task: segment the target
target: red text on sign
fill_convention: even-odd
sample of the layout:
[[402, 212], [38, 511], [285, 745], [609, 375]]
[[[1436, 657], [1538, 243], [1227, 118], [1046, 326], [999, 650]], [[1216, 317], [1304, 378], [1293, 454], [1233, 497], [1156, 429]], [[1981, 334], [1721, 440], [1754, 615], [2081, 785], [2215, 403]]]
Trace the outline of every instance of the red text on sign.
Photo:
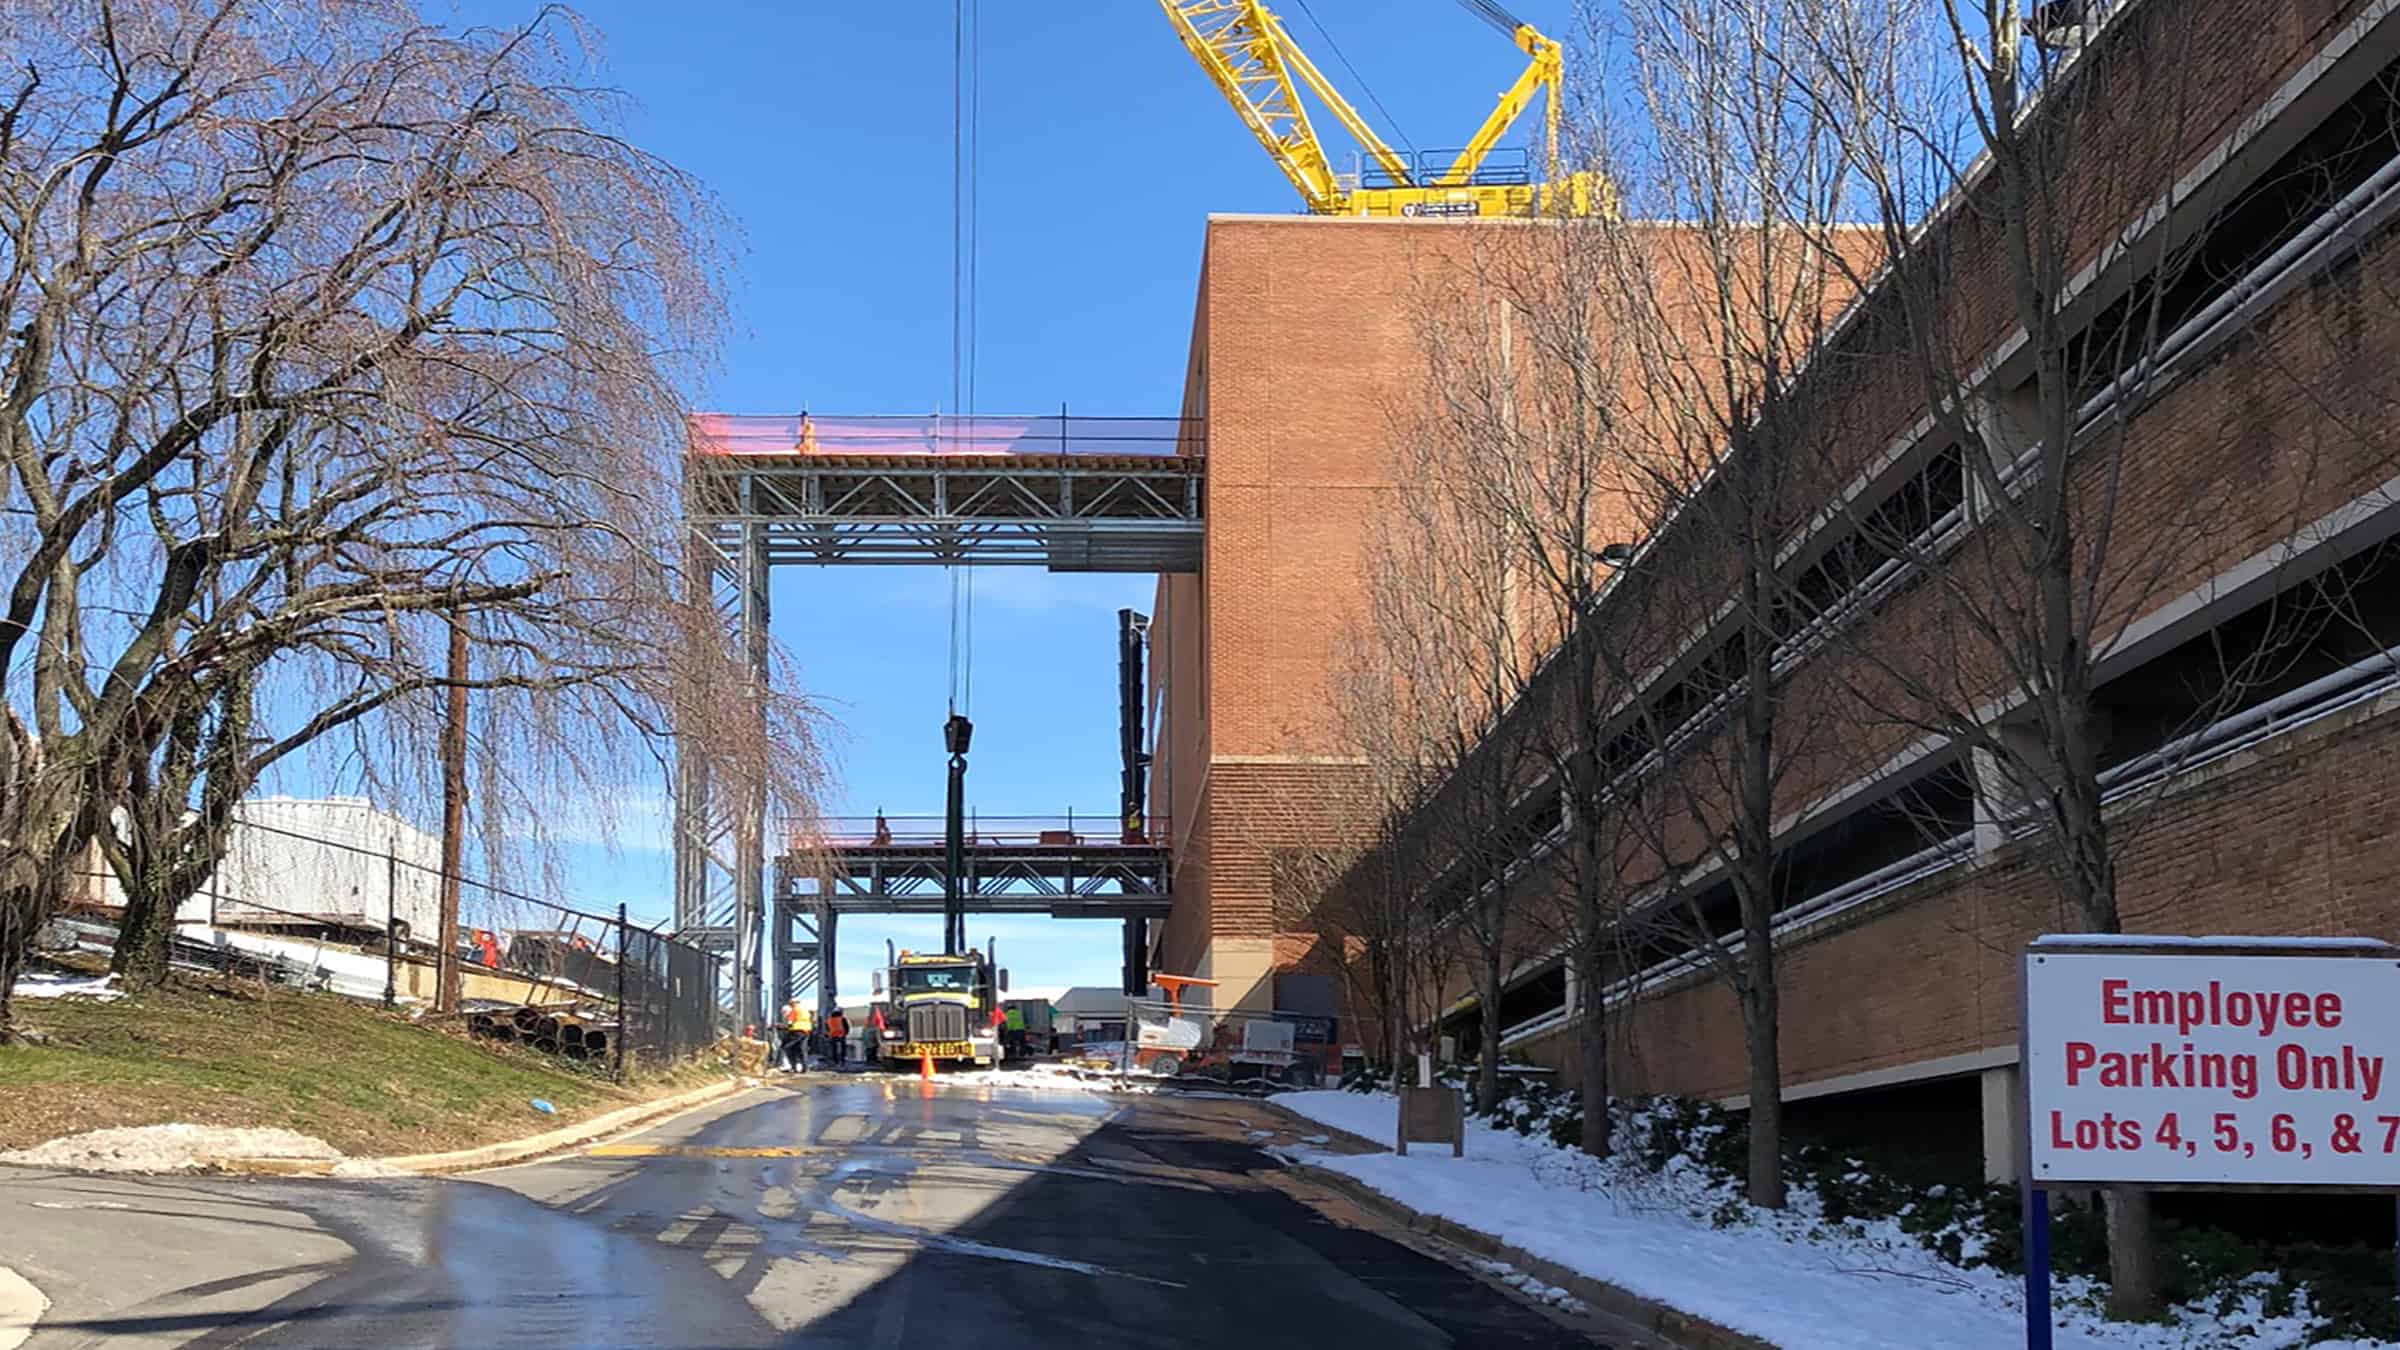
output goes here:
[[2272, 1036], [2279, 1027], [2339, 1027], [2343, 1016], [2340, 995], [2330, 992], [2224, 990], [2221, 981], [2210, 980], [2204, 988], [2174, 989], [2129, 989], [2129, 980], [2118, 978], [2101, 981], [2102, 1021], [2114, 1025], [2173, 1025], [2178, 1035], [2189, 1035], [2194, 1027], [2216, 1026], [2255, 1027], [2259, 1036]]

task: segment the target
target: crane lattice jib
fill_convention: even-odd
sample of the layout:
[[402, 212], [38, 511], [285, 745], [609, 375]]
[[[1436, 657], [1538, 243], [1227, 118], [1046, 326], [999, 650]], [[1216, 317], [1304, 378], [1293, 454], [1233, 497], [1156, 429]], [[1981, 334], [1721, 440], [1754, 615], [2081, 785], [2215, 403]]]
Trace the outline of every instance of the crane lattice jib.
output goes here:
[[1511, 37], [1532, 60], [1511, 87], [1503, 93], [1491, 114], [1433, 186], [1448, 187], [1472, 183], [1476, 169], [1539, 92], [1545, 101], [1543, 146], [1545, 179], [1556, 178], [1560, 84], [1563, 76], [1563, 55], [1559, 44], [1526, 24], [1517, 26]]
[[1346, 194], [1296, 92], [1294, 77], [1307, 86], [1353, 137], [1397, 181], [1410, 182], [1409, 165], [1379, 137], [1288, 36], [1277, 17], [1258, 0], [1158, 0], [1181, 40], [1313, 211], [1338, 214], [1345, 209]]
[[[1314, 213], [1377, 215], [1579, 214], [1608, 209], [1607, 186], [1591, 174], [1559, 175], [1557, 156], [1562, 54], [1560, 45], [1509, 15], [1495, 0], [1461, 0], [1473, 11], [1511, 39], [1531, 60], [1462, 150], [1439, 176], [1418, 169], [1383, 141], [1291, 38], [1264, 0], [1158, 0], [1182, 42]], [[1537, 97], [1545, 102], [1540, 182], [1478, 182], [1485, 159]], [[1298, 94], [1308, 89], [1375, 162], [1385, 182], [1362, 187], [1338, 176]]]
[[1160, 0], [1161, 7], [1190, 52], [1314, 212], [1338, 211], [1341, 193], [1330, 164], [1283, 63], [1275, 25], [1254, 0]]

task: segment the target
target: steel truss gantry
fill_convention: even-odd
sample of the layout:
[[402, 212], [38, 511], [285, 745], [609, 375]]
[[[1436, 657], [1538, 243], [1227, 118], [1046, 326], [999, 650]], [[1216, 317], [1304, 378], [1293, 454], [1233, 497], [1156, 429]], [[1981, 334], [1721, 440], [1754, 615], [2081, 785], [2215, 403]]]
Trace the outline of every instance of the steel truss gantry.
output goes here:
[[1035, 564], [1053, 571], [1196, 572], [1202, 536], [1202, 461], [1192, 428], [1179, 418], [802, 418], [712, 418], [697, 426], [689, 464], [696, 495], [745, 504], [740, 511], [714, 515], [703, 525], [713, 545], [730, 558], [754, 531], [768, 563]]
[[[1003, 564], [1079, 572], [1187, 572], [1199, 569], [1203, 527], [1205, 435], [1192, 419], [1054, 416], [774, 417], [696, 416], [690, 424], [684, 504], [694, 554], [693, 583], [706, 585], [762, 691], [767, 678], [768, 578], [773, 566], [796, 564]], [[773, 987], [789, 996], [798, 982], [831, 1000], [834, 912], [868, 912], [859, 892], [835, 884], [822, 904], [777, 885], [774, 923], [766, 924], [766, 803], [757, 794], [727, 790], [698, 758], [678, 753], [673, 771], [674, 919], [678, 933], [732, 957], [722, 1003], [734, 1025], [767, 1021], [761, 947], [777, 969]], [[974, 912], [1078, 913], [1127, 919], [1129, 930], [1165, 912], [1163, 856], [1152, 901], [1137, 889], [1112, 892], [1101, 909], [1075, 909], [1129, 878], [1058, 874], [1059, 906], [1033, 905], [1001, 882], [1010, 865], [978, 873], [993, 890], [970, 904]], [[880, 893], [886, 912], [907, 912], [924, 880], [892, 874]], [[926, 903], [930, 913], [942, 907], [938, 860]]]
[[[943, 846], [926, 841], [878, 845], [850, 842], [778, 859], [770, 942], [775, 968], [771, 987], [790, 998], [814, 998], [828, 1007], [837, 1000], [835, 939], [840, 916], [847, 914], [942, 914], [947, 870]], [[1165, 918], [1170, 908], [1168, 851], [1162, 843], [1083, 842], [1046, 844], [989, 839], [968, 845], [960, 888], [967, 913], [1041, 915], [1058, 918], [1122, 920], [1126, 926], [1126, 983], [1135, 993], [1146, 987], [1147, 922]]]

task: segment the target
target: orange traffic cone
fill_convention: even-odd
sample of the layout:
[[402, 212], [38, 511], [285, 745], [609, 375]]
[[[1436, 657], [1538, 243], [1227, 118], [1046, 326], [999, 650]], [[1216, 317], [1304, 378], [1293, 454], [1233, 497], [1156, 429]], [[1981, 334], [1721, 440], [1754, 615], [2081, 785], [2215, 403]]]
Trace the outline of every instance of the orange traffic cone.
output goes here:
[[934, 1068], [933, 1059], [930, 1054], [921, 1055], [920, 1066], [920, 1079], [931, 1080], [934, 1076]]

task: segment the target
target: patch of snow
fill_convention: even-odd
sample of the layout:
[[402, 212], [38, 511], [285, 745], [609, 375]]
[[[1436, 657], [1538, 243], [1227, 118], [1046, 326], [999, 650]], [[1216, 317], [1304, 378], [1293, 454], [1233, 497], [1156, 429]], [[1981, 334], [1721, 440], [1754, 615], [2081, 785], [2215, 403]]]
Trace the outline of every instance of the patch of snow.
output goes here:
[[[1826, 1223], [1813, 1195], [1797, 1191], [1785, 1212], [1754, 1210], [1740, 1202], [1738, 1188], [1679, 1156], [1658, 1174], [1629, 1159], [1604, 1160], [1470, 1120], [1464, 1158], [1440, 1149], [1350, 1156], [1294, 1151], [1294, 1159], [1345, 1174], [1414, 1209], [1484, 1232], [1527, 1253], [1718, 1324], [1789, 1348], [1907, 1345], [1917, 1350], [1973, 1350], [2024, 1343], [2022, 1280], [1987, 1267], [1965, 1269], [1949, 1264], [1889, 1219]], [[2267, 1317], [2258, 1291], [2221, 1316], [2212, 1306], [2184, 1305], [2169, 1324], [2115, 1324], [2101, 1320], [2092, 1282], [2064, 1278], [2053, 1285], [2058, 1350], [2171, 1350], [2238, 1343], [2252, 1350], [2284, 1350], [2304, 1344], [2311, 1319], [2303, 1307], [2284, 1317]], [[1389, 1137], [1396, 1121], [1396, 1098], [1334, 1090], [1279, 1094], [1274, 1101], [1311, 1119], [1369, 1139]], [[1538, 1279], [1491, 1271], [1520, 1288]]]
[[1589, 1311], [1588, 1305], [1565, 1289], [1547, 1283], [1502, 1261], [1476, 1259], [1469, 1264], [1537, 1301], [1579, 1315]]
[[1330, 1144], [1331, 1136], [1323, 1134], [1310, 1134], [1299, 1136], [1299, 1142], [1307, 1144], [1320, 1146]]
[[44, 971], [24, 971], [19, 974], [12, 995], [21, 998], [52, 998], [81, 997], [104, 1001], [122, 998], [125, 992], [116, 987], [114, 974], [91, 977]]
[[2380, 940], [2357, 937], [2261, 936], [2220, 935], [2198, 936], [2094, 933], [2090, 934], [2048, 934], [2036, 937], [2030, 944], [2033, 948], [2078, 947], [2108, 947], [2176, 949], [2243, 948], [2378, 952], [2390, 950], [2390, 945]]
[[1271, 1130], [1252, 1129], [1246, 1133], [1245, 1138], [1253, 1142], [1268, 1140], [1274, 1137], [1275, 1132]]
[[224, 1160], [264, 1158], [340, 1159], [343, 1155], [321, 1140], [281, 1128], [209, 1126], [185, 1123], [102, 1129], [48, 1141], [25, 1149], [0, 1154], [0, 1163], [100, 1172], [177, 1172], [205, 1170]]
[[1156, 1089], [1151, 1084], [1126, 1082], [1109, 1075], [1079, 1074], [1057, 1065], [1043, 1064], [1020, 1070], [989, 1069], [939, 1072], [934, 1081], [941, 1086], [964, 1086], [1025, 1089], [1035, 1091], [1072, 1092], [1091, 1094], [1120, 1092], [1153, 1093]]

